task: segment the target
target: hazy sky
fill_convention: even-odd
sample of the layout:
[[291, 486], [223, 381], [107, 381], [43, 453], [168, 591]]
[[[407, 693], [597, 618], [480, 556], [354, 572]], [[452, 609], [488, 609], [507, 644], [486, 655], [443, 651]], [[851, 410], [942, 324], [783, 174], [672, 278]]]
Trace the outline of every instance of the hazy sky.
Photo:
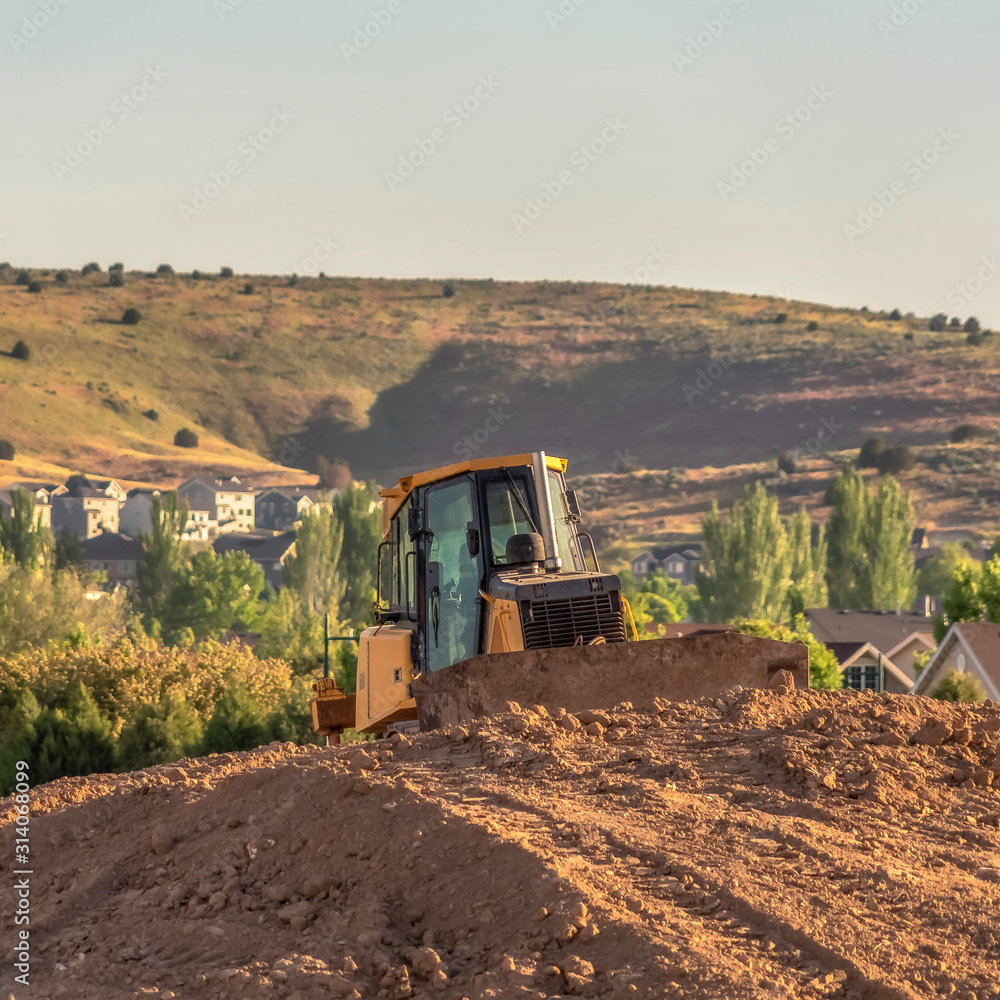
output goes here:
[[5, 103], [0, 258], [36, 267], [122, 260], [130, 268], [174, 267], [356, 275], [630, 280], [775, 294], [839, 304], [977, 316], [1000, 327], [1000, 203], [997, 192], [1000, 7], [995, 0], [676, 0], [334, 0], [7, 0], [1, 14]]

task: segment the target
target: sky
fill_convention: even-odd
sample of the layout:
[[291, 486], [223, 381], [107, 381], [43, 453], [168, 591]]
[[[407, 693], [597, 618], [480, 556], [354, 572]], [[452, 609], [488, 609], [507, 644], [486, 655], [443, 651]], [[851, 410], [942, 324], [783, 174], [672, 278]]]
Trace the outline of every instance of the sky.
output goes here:
[[410, 277], [618, 281], [749, 292], [848, 306], [979, 317], [987, 327], [1000, 320], [1000, 197], [997, 192], [1000, 5], [989, 0], [514, 0], [7, 0], [0, 15], [0, 79], [6, 93], [0, 181], [0, 258], [21, 266], [78, 267], [91, 260], [145, 270], [164, 263], [188, 270]]

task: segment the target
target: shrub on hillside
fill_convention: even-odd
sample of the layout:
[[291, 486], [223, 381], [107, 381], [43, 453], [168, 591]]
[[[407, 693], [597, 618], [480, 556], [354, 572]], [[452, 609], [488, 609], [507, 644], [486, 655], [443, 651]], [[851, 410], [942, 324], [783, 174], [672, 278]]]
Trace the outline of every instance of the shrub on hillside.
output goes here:
[[943, 314], [939, 313], [932, 317], [929, 322], [929, 330], [932, 332], [940, 332], [945, 329], [947, 322], [947, 317]]
[[13, 461], [16, 453], [14, 445], [7, 439], [0, 439], [0, 461]]
[[109, 268], [109, 272], [113, 272], [116, 271], [120, 272], [124, 272], [124, 264], [120, 262], [114, 262]]
[[134, 307], [129, 307], [124, 311], [121, 322], [125, 325], [136, 325], [141, 321], [142, 317], [140, 311]]
[[444, 283], [442, 290], [442, 298], [451, 298], [455, 296], [455, 291], [454, 286], [450, 283]]
[[18, 360], [26, 361], [30, 359], [30, 349], [26, 343], [22, 340], [19, 340], [14, 346], [11, 352], [11, 357]]
[[203, 737], [204, 727], [196, 712], [179, 696], [168, 694], [156, 703], [142, 705], [123, 729], [117, 745], [117, 760], [123, 770], [137, 770], [151, 766], [177, 760], [196, 751]]
[[36, 786], [66, 776], [80, 776], [111, 771], [115, 764], [115, 747], [112, 722], [100, 713], [91, 694], [81, 682], [71, 689], [65, 708], [42, 707], [30, 691], [21, 694], [0, 744], [0, 794], [10, 794], [15, 762], [23, 759], [31, 763], [31, 785]]
[[175, 434], [174, 441], [174, 445], [178, 447], [189, 448], [194, 448], [199, 446], [199, 437], [195, 432], [188, 428], [183, 428]]
[[125, 283], [123, 272], [117, 270], [110, 272], [108, 282], [108, 287], [123, 287]]
[[779, 325], [783, 324], [787, 322], [788, 317], [787, 313], [779, 313], [775, 316], [774, 323]]
[[88, 262], [81, 270], [81, 274], [84, 276], [101, 271], [100, 265], [96, 262]]
[[29, 271], [22, 270], [18, 274], [15, 280], [15, 284], [19, 286], [27, 286], [32, 280]]
[[896, 321], [901, 320], [902, 316], [900, 310], [897, 308], [892, 310], [889, 314], [888, 318], [892, 321]]
[[255, 291], [255, 287], [253, 283], [247, 282], [244, 286], [242, 294], [247, 295], [252, 295]]
[[200, 280], [202, 276], [199, 270], [196, 269], [191, 272], [191, 279], [195, 281]]
[[964, 324], [964, 331], [971, 334], [981, 332], [981, 325], [976, 317], [969, 317]]
[[232, 267], [227, 266], [223, 266], [220, 270], [220, 277], [224, 279], [233, 278], [234, 276], [234, 271]]
[[950, 440], [954, 443], [960, 443], [971, 439], [985, 437], [989, 436], [990, 432], [989, 428], [969, 423], [965, 423], [957, 426], [950, 432]]
[[952, 317], [948, 325], [952, 328], [962, 328], [962, 322], [959, 317]]
[[972, 346], [980, 346], [984, 341], [984, 334], [977, 331], [975, 332], [969, 332], [966, 336], [966, 342]]
[[169, 264], [164, 263], [159, 265], [156, 271], [157, 275], [168, 276], [175, 274], [174, 268]]
[[916, 460], [909, 446], [889, 446], [878, 457], [878, 469], [880, 473], [893, 475], [900, 472], [912, 470], [915, 466]]
[[55, 278], [56, 281], [61, 284], [65, 284], [68, 283], [70, 275], [67, 270], [61, 270], [56, 273]]
[[298, 285], [299, 281], [299, 276], [293, 273], [288, 279], [287, 282], [288, 287], [294, 287]]
[[819, 325], [817, 321], [810, 321], [807, 326], [807, 332], [814, 332], [819, 329]]
[[157, 410], [151, 408], [143, 412], [143, 416], [154, 422], [158, 422], [159, 418], [159, 415]]
[[201, 749], [204, 754], [229, 752], [254, 749], [270, 740], [269, 730], [260, 706], [242, 686], [237, 686], [225, 693], [218, 703], [206, 728]]
[[41, 282], [37, 281], [32, 281], [28, 284], [27, 289], [28, 293], [39, 294], [42, 290], [42, 286]]
[[859, 468], [878, 468], [879, 458], [886, 448], [886, 442], [884, 438], [880, 437], [871, 437], [866, 440], [861, 447], [857, 464]]
[[793, 456], [786, 452], [778, 456], [777, 461], [777, 466], [778, 470], [789, 475], [796, 473], [796, 463]]

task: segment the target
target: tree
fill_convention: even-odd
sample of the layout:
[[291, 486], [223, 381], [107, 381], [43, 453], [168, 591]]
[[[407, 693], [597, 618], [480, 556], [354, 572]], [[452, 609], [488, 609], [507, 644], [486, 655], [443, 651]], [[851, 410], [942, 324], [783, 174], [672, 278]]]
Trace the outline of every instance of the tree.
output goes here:
[[339, 619], [340, 602], [344, 596], [344, 586], [339, 573], [339, 564], [344, 538], [344, 529], [336, 514], [321, 507], [313, 509], [302, 518], [296, 530], [295, 554], [286, 559], [284, 577], [286, 586], [293, 588], [301, 597], [303, 605], [310, 613], [329, 613], [334, 621]]
[[27, 291], [33, 294], [37, 294], [41, 293], [43, 287], [40, 281], [34, 280], [27, 285]]
[[957, 565], [944, 596], [944, 610], [949, 622], [968, 621], [1000, 622], [1000, 556], [993, 556], [982, 566], [970, 558]]
[[940, 332], [944, 331], [947, 323], [947, 315], [940, 313], [932, 317], [929, 322], [929, 330], [932, 332]]
[[787, 528], [779, 516], [777, 500], [768, 496], [760, 481], [745, 489], [741, 499], [733, 504], [728, 521], [722, 522], [716, 501], [702, 522], [705, 539], [703, 569], [698, 573], [697, 584], [701, 598], [703, 615], [710, 621], [726, 621], [739, 617], [780, 621], [787, 615], [791, 581], [792, 557]]
[[156, 271], [157, 275], [166, 276], [174, 275], [175, 272], [173, 267], [169, 264], [164, 263], [159, 265]]
[[55, 570], [72, 569], [79, 569], [82, 565], [83, 558], [81, 541], [75, 533], [67, 528], [63, 528], [56, 539], [54, 554], [54, 566]]
[[348, 464], [344, 459], [336, 458], [328, 461], [325, 457], [319, 456], [317, 460], [318, 475], [322, 485], [332, 490], [345, 490], [354, 481]]
[[790, 475], [795, 474], [797, 466], [793, 455], [786, 452], [779, 455], [776, 462], [778, 471]]
[[902, 316], [900, 309], [896, 308], [891, 311], [888, 317], [890, 321], [897, 321], [901, 320]]
[[14, 283], [19, 286], [25, 286], [29, 285], [32, 279], [29, 271], [23, 270], [18, 273]]
[[917, 576], [917, 594], [942, 597], [950, 585], [956, 569], [960, 566], [973, 561], [967, 550], [959, 542], [949, 542], [944, 544], [936, 555], [927, 560]]
[[455, 291], [454, 286], [450, 283], [445, 283], [442, 288], [442, 298], [451, 298], [455, 296]]
[[967, 440], [989, 436], [990, 430], [983, 426], [970, 423], [965, 423], [955, 427], [950, 434], [950, 440], [954, 443], [960, 443]]
[[864, 580], [866, 549], [866, 533], [869, 514], [870, 494], [860, 474], [851, 466], [840, 471], [832, 487], [832, 511], [827, 531], [828, 547], [827, 584], [831, 605], [840, 608], [861, 608], [866, 606], [867, 595]]
[[86, 276], [92, 273], [99, 273], [101, 269], [100, 265], [96, 262], [88, 262], [81, 270], [82, 276]]
[[117, 756], [119, 766], [125, 770], [136, 770], [177, 760], [196, 751], [203, 737], [203, 726], [196, 712], [179, 695], [167, 694], [155, 703], [142, 705], [124, 727], [118, 741]]
[[124, 325], [136, 325], [141, 321], [142, 317], [140, 311], [134, 307], [129, 307], [124, 312], [122, 316], [121, 323]]
[[0, 561], [11, 561], [23, 569], [31, 570], [39, 568], [44, 563], [46, 544], [46, 538], [40, 518], [36, 518], [34, 498], [27, 490], [17, 489], [11, 495], [11, 512], [9, 518], [0, 513]]
[[815, 543], [813, 537], [813, 524], [805, 508], [801, 508], [789, 521], [789, 540], [792, 554], [791, 573], [791, 582], [789, 590], [789, 614], [793, 617], [808, 608], [819, 608], [828, 606], [828, 591], [826, 580], [828, 548], [823, 527], [818, 527]]
[[857, 464], [859, 468], [878, 468], [879, 458], [886, 448], [886, 442], [884, 438], [880, 437], [870, 437], [864, 443], [860, 451]]
[[123, 272], [119, 270], [113, 270], [109, 272], [108, 287], [123, 287], [125, 283]]
[[796, 642], [805, 644], [809, 651], [809, 682], [811, 688], [825, 690], [840, 690], [843, 686], [843, 676], [841, 667], [834, 653], [813, 636], [804, 615], [799, 614], [794, 617], [791, 627], [784, 625], [776, 625], [769, 621], [744, 619], [737, 621], [739, 631], [743, 634], [786, 642]]
[[55, 279], [58, 283], [63, 284], [68, 283], [70, 276], [68, 270], [60, 270], [55, 274]]
[[11, 357], [18, 360], [26, 361], [30, 359], [30, 349], [26, 343], [22, 340], [18, 340], [11, 352]]
[[234, 276], [234, 271], [232, 267], [227, 266], [223, 266], [220, 270], [220, 277], [224, 279], [233, 278]]
[[899, 472], [912, 470], [915, 466], [916, 460], [910, 448], [906, 446], [889, 446], [879, 455], [878, 462], [879, 472], [885, 474], [895, 474]]
[[981, 332], [981, 325], [976, 317], [969, 317], [964, 324], [964, 331], [968, 334], [977, 334]]
[[253, 749], [268, 741], [270, 737], [263, 713], [257, 703], [242, 685], [237, 685], [227, 692], [218, 703], [205, 730], [202, 746], [202, 754], [221, 753]]
[[196, 448], [199, 444], [199, 436], [195, 432], [188, 428], [182, 428], [176, 432], [174, 439], [174, 445], [178, 447], [189, 448]]
[[349, 484], [332, 502], [335, 515], [341, 526], [342, 538], [339, 560], [339, 572], [344, 588], [340, 606], [340, 615], [355, 625], [360, 624], [366, 617], [375, 599], [375, 571], [378, 547], [382, 539], [380, 508], [375, 504], [376, 488], [373, 482], [364, 487]]
[[16, 454], [15, 446], [7, 439], [0, 439], [0, 461], [13, 461]]
[[247, 282], [244, 286], [242, 294], [247, 295], [252, 295], [255, 291], [255, 287], [253, 283]]
[[134, 601], [135, 610], [143, 616], [147, 630], [153, 630], [167, 608], [171, 590], [178, 574], [186, 564], [187, 548], [180, 539], [188, 518], [187, 503], [178, 504], [177, 494], [171, 491], [160, 498], [153, 498], [151, 513], [152, 531], [148, 534], [140, 534], [138, 539], [143, 549], [143, 557], [137, 567], [137, 580]]
[[957, 703], [983, 703], [986, 699], [986, 693], [979, 680], [966, 673], [951, 669], [931, 693], [930, 697], [939, 700]]

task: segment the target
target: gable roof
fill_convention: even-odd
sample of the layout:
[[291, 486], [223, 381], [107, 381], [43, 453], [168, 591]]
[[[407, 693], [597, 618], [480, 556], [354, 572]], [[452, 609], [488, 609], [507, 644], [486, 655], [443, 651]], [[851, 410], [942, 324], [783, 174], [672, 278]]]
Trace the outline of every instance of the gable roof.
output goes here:
[[937, 650], [913, 688], [913, 694], [926, 694], [934, 682], [940, 680], [940, 668], [956, 648], [973, 659], [978, 671], [993, 690], [989, 693], [995, 698], [1000, 697], [1000, 623], [956, 622], [949, 629]]
[[895, 676], [898, 681], [907, 688], [913, 685], [914, 675], [912, 668], [899, 666], [873, 644], [867, 642], [835, 642], [825, 644], [834, 654], [843, 671], [854, 665], [856, 661], [866, 654], [876, 658], [886, 672]]
[[143, 553], [142, 545], [137, 541], [123, 534], [107, 532], [95, 536], [81, 543], [82, 556], [86, 560], [138, 561], [142, 559]]
[[926, 632], [914, 632], [904, 638], [894, 647], [886, 652], [886, 655], [893, 659], [910, 644], [915, 642], [924, 646], [925, 650], [932, 652], [936, 649], [937, 645], [932, 631]]
[[221, 554], [232, 551], [245, 551], [254, 561], [277, 561], [283, 558], [295, 542], [296, 534], [293, 530], [277, 535], [264, 535], [230, 534], [222, 535], [213, 542], [212, 547], [216, 553]]
[[842, 642], [870, 642], [880, 650], [886, 651], [895, 648], [904, 639], [915, 632], [931, 632], [933, 628], [932, 619], [924, 615], [910, 612], [898, 613], [821, 608], [806, 610], [805, 614], [809, 622], [812, 634], [821, 642], [827, 645]]

